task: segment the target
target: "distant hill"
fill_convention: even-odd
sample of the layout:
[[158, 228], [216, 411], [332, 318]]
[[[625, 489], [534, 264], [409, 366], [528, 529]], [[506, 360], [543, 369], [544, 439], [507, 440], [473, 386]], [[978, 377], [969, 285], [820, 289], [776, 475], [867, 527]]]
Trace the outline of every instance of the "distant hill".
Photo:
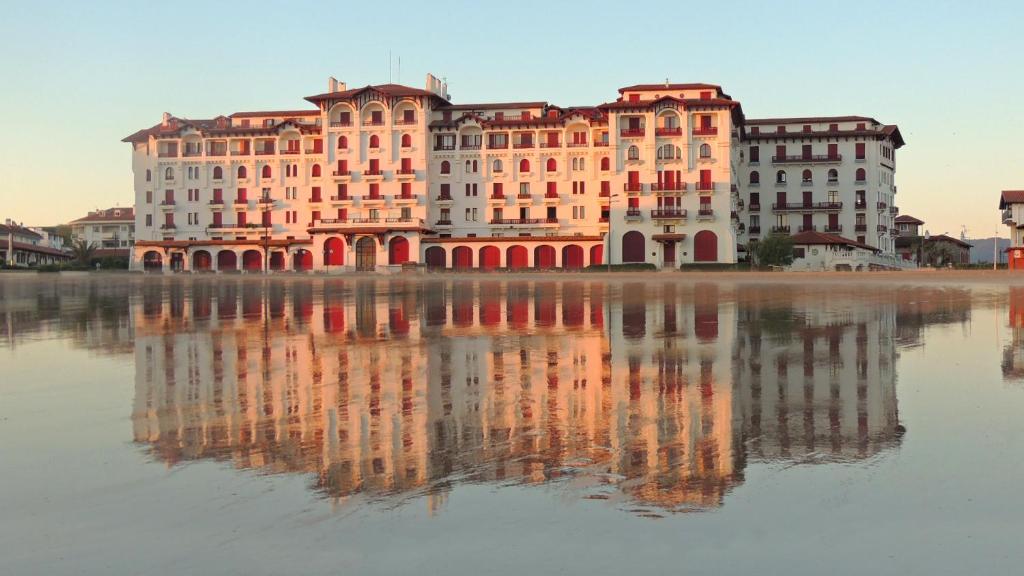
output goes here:
[[990, 238], [969, 239], [965, 241], [973, 245], [970, 251], [970, 261], [972, 264], [985, 263], [991, 263], [993, 258], [993, 241], [997, 242], [998, 255], [1000, 263], [1006, 263], [1006, 257], [1002, 250], [1010, 246], [1010, 239], [989, 237]]

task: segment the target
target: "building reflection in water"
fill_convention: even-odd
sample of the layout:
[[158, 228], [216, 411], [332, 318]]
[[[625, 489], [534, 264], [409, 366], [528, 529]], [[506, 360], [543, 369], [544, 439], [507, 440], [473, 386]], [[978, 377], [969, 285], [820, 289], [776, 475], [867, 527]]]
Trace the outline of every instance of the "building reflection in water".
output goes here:
[[783, 286], [770, 289], [708, 284], [547, 281], [346, 280], [235, 282], [223, 280], [157, 284], [135, 303], [136, 396], [133, 416], [135, 441], [149, 445], [155, 457], [170, 464], [207, 457], [266, 472], [313, 472], [317, 489], [332, 498], [404, 499], [424, 496], [434, 509], [458, 483], [558, 484], [583, 498], [607, 499], [642, 514], [718, 507], [751, 461], [850, 461], [872, 457], [899, 443], [895, 375], [897, 302], [858, 306], [826, 292], [807, 297]]
[[1018, 287], [1009, 287], [1008, 313], [1011, 338], [1009, 343], [1003, 348], [1002, 373], [1005, 381], [1016, 382], [1024, 381], [1024, 288]]

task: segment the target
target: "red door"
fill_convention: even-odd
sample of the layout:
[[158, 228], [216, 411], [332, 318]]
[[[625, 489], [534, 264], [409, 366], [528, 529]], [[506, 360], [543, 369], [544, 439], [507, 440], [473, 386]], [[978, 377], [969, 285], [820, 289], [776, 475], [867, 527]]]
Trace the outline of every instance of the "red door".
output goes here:
[[484, 270], [493, 270], [499, 267], [500, 263], [500, 252], [498, 248], [493, 246], [485, 246], [480, 249], [479, 258], [479, 267]]
[[550, 269], [555, 267], [555, 250], [553, 247], [546, 245], [536, 247], [535, 252], [535, 267], [538, 269]]
[[715, 233], [707, 230], [703, 230], [694, 235], [694, 260], [698, 262], [712, 262], [717, 261], [717, 237]]
[[396, 237], [391, 239], [389, 246], [389, 265], [400, 265], [409, 261], [409, 244], [407, 239], [403, 237]]
[[584, 264], [584, 256], [583, 249], [577, 245], [566, 245], [562, 251], [562, 268], [569, 270], [575, 270], [583, 268]]
[[453, 251], [453, 268], [460, 270], [464, 270], [472, 268], [473, 264], [473, 258], [472, 249], [466, 246], [458, 246]]
[[527, 249], [523, 246], [512, 246], [507, 249], [506, 258], [506, 266], [510, 269], [523, 269], [527, 267], [528, 263], [528, 254]]

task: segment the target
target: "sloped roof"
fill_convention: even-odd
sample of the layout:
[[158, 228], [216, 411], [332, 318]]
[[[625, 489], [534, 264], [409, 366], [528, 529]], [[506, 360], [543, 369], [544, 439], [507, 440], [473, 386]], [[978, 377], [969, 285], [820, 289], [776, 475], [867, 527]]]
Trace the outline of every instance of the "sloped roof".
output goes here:
[[1001, 209], [1005, 209], [1007, 204], [1024, 203], [1024, 190], [1005, 190], [1001, 192], [999, 208]]
[[751, 125], [780, 124], [813, 123], [824, 123], [831, 122], [835, 123], [844, 122], [868, 122], [880, 124], [875, 118], [853, 115], [845, 116], [827, 116], [805, 117], [756, 118], [746, 120], [746, 124]]
[[704, 89], [721, 90], [721, 86], [713, 84], [699, 83], [662, 83], [660, 84], [640, 84], [619, 88], [618, 92], [623, 93], [627, 91], [672, 90], [695, 90]]
[[854, 247], [869, 250], [875, 252], [879, 252], [878, 248], [837, 235], [815, 231], [804, 231], [791, 236], [792, 242], [796, 245], [840, 245]]
[[948, 242], [956, 244], [963, 247], [970, 248], [974, 245], [953, 237], [943, 234], [931, 236], [925, 239], [925, 242]]
[[911, 224], [915, 224], [919, 225], [924, 224], [924, 221], [918, 219], [912, 216], [908, 215], [900, 215], [895, 218], [894, 221], [897, 224], [904, 224], [902, 223]]
[[305, 110], [289, 110], [236, 112], [230, 115], [231, 118], [266, 117], [284, 117], [307, 116], [319, 116], [322, 112], [318, 109], [307, 109]]
[[3, 235], [0, 239], [6, 241], [6, 237], [10, 234], [33, 237], [41, 239], [42, 235], [28, 228], [15, 224], [10, 224], [0, 223], [0, 235]]
[[370, 90], [374, 90], [389, 96], [432, 96], [440, 98], [440, 96], [430, 91], [392, 83], [390, 84], [368, 85], [364, 87], [349, 89], [342, 91], [324, 93], [304, 98], [311, 102], [317, 103], [324, 100], [341, 99], [351, 98], [363, 92]]
[[[122, 208], [118, 207], [98, 211], [91, 213], [84, 217], [71, 221], [70, 224], [78, 223], [116, 221], [134, 222], [134, 209], [130, 207]], [[114, 216], [114, 210], [120, 210], [120, 215]]]

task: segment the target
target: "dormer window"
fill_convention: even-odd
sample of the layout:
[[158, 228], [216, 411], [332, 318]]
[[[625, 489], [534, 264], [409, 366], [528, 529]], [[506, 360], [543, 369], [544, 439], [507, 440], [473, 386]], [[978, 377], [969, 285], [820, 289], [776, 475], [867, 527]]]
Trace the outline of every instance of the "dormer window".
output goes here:
[[630, 94], [628, 97], [629, 102], [639, 102], [640, 100], [640, 94], [639, 94], [633, 93], [635, 94]]

